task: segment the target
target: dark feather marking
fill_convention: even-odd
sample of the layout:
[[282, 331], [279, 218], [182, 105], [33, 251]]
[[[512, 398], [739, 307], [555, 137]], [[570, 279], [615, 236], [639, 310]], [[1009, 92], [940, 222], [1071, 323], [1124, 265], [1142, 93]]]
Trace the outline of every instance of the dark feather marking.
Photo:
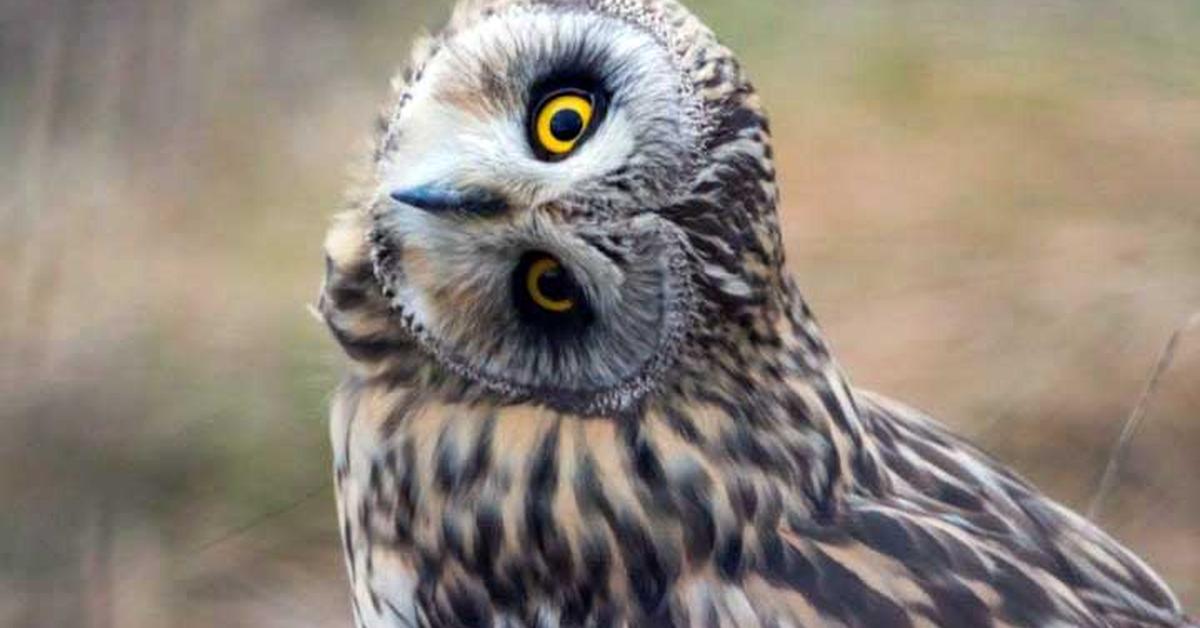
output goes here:
[[795, 465], [778, 442], [768, 440], [762, 435], [739, 422], [724, 432], [721, 439], [721, 452], [731, 460], [752, 466], [767, 474], [797, 479], [791, 471]]
[[561, 428], [561, 419], [555, 419], [553, 426], [548, 430], [536, 448], [531, 464], [525, 503], [525, 524], [533, 545], [539, 549], [551, 573], [568, 573], [571, 569], [570, 546], [556, 526], [551, 505], [558, 489], [559, 471], [558, 459]]
[[612, 564], [611, 551], [607, 538], [601, 532], [593, 531], [585, 534], [582, 543], [581, 551], [583, 566], [590, 579], [599, 585], [606, 588]]
[[639, 419], [632, 417], [622, 424], [621, 431], [624, 445], [629, 462], [638, 481], [635, 485], [639, 501], [651, 516], [661, 516], [680, 521], [681, 526], [687, 527], [687, 522], [680, 519], [675, 498], [670, 489], [664, 468], [658, 452], [643, 430]]
[[[358, 528], [362, 533], [364, 540], [368, 547], [373, 544], [374, 528], [371, 521], [372, 511], [371, 504], [365, 500], [358, 504], [357, 517]], [[370, 561], [370, 554], [368, 551], [366, 560]]]
[[459, 483], [462, 467], [462, 463], [454, 434], [456, 428], [455, 421], [447, 421], [443, 425], [434, 450], [434, 485], [444, 494], [448, 494], [455, 490]]
[[758, 496], [756, 486], [748, 479], [739, 475], [735, 475], [726, 480], [725, 487], [727, 497], [740, 523], [752, 520], [756, 516], [758, 505]]
[[782, 496], [778, 487], [773, 484], [768, 484], [763, 488], [761, 501], [762, 505], [755, 520], [755, 525], [761, 529], [778, 529], [783, 513], [783, 507]]
[[578, 507], [585, 517], [600, 514], [607, 520], [613, 517], [612, 507], [605, 493], [604, 488], [596, 469], [596, 463], [591, 453], [585, 451], [578, 462], [573, 482], [574, 490]]
[[355, 581], [357, 568], [355, 557], [355, 552], [353, 546], [353, 538], [351, 521], [349, 517], [344, 517], [342, 521], [342, 536], [343, 546], [350, 575], [352, 581]]
[[418, 480], [415, 453], [415, 445], [412, 438], [408, 436], [400, 446], [401, 454], [398, 458], [389, 451], [389, 458], [396, 480], [396, 502], [393, 517], [393, 531], [397, 543], [402, 544], [410, 542], [412, 530], [411, 526], [417, 503]]
[[844, 618], [849, 625], [871, 628], [882, 627], [911, 627], [912, 623], [904, 609], [894, 601], [883, 594], [869, 587], [854, 573], [822, 552], [815, 551], [814, 564], [827, 591], [826, 596], [838, 610], [835, 615]]
[[371, 291], [378, 292], [377, 284], [374, 283], [374, 269], [370, 263], [360, 263], [351, 268], [340, 271], [334, 266], [332, 260], [326, 257], [327, 284], [325, 295], [336, 309], [344, 312], [362, 307], [373, 295]]
[[491, 464], [493, 442], [497, 420], [495, 414], [489, 414], [481, 426], [471, 454], [468, 458], [462, 473], [462, 482], [464, 486], [472, 486], [484, 477]]
[[416, 624], [402, 614], [399, 608], [389, 600], [384, 600], [384, 604], [387, 609], [392, 615], [394, 619], [398, 621], [403, 628], [416, 628]]
[[844, 432], [853, 440], [856, 445], [861, 445], [861, 435], [858, 431], [853, 429], [853, 425], [850, 418], [846, 412], [840, 401], [829, 387], [827, 382], [818, 379], [819, 384], [814, 387], [827, 413]]
[[478, 506], [475, 518], [476, 527], [474, 548], [475, 554], [473, 563], [477, 569], [485, 573], [492, 573], [503, 541], [504, 525], [502, 514], [498, 505], [490, 501], [485, 501]]
[[[997, 562], [997, 568], [989, 581], [1002, 598], [1000, 616], [1019, 625], [1044, 625], [1049, 619], [1061, 617], [1061, 614], [1045, 589], [1005, 558], [1000, 558]], [[1071, 616], [1072, 621], [1081, 622], [1084, 618]]]
[[603, 486], [596, 472], [595, 463], [590, 454], [585, 454], [578, 464], [574, 482], [576, 496], [581, 510], [584, 514], [599, 513], [604, 519], [616, 540], [618, 549], [626, 566], [628, 583], [642, 611], [650, 616], [661, 612], [670, 581], [674, 578], [677, 568], [670, 568], [669, 557], [660, 555], [649, 534], [631, 513], [617, 512], [605, 493]]
[[404, 394], [402, 398], [389, 413], [388, 416], [381, 426], [380, 431], [381, 440], [388, 440], [410, 415], [421, 399], [421, 394], [411, 391]]
[[913, 573], [915, 582], [926, 591], [934, 606], [925, 610], [925, 614], [938, 625], [949, 626], [971, 626], [986, 627], [994, 624], [990, 609], [974, 592], [953, 575], [935, 572], [927, 573], [918, 570]]
[[[456, 578], [447, 582], [433, 583], [431, 593], [432, 610], [436, 613], [431, 624], [438, 626], [452, 626], [456, 628], [487, 628], [493, 626], [493, 613], [486, 591], [478, 584], [468, 579]], [[427, 603], [426, 608], [431, 608]]]
[[335, 319], [329, 318], [328, 327], [335, 339], [352, 359], [363, 362], [378, 362], [391, 355], [403, 351], [407, 344], [388, 335], [380, 335], [356, 337], [337, 325]]
[[457, 515], [451, 508], [442, 512], [441, 529], [443, 546], [451, 556], [464, 563], [469, 561], [466, 551], [464, 536]]
[[811, 558], [789, 543], [771, 541], [771, 550], [778, 555], [766, 562], [763, 572], [768, 581], [802, 593], [819, 612], [853, 626], [861, 626], [865, 628], [911, 626], [911, 622], [903, 608], [889, 598], [866, 585], [856, 574], [815, 548]]
[[670, 484], [674, 489], [676, 496], [676, 508], [683, 531], [686, 554], [689, 561], [695, 563], [705, 560], [714, 551], [716, 531], [716, 524], [711, 502], [712, 480], [698, 463], [686, 459], [673, 462], [670, 474]]
[[636, 475], [641, 482], [654, 493], [661, 493], [665, 487], [665, 474], [657, 451], [641, 429], [639, 419], [633, 418], [623, 423], [626, 427], [622, 428], [624, 438]]
[[642, 612], [649, 617], [659, 617], [665, 609], [665, 602], [670, 585], [674, 578], [676, 569], [672, 569], [667, 547], [656, 547], [648, 532], [630, 513], [619, 513], [614, 519], [608, 522], [613, 532], [627, 570], [628, 583]]
[[740, 532], [727, 532], [723, 534], [719, 542], [715, 558], [719, 575], [728, 580], [735, 580], [740, 579], [743, 573], [743, 540]]
[[529, 589], [527, 579], [521, 567], [513, 562], [504, 562], [495, 571], [482, 574], [482, 581], [492, 601], [500, 608], [520, 608], [527, 598], [527, 593]]

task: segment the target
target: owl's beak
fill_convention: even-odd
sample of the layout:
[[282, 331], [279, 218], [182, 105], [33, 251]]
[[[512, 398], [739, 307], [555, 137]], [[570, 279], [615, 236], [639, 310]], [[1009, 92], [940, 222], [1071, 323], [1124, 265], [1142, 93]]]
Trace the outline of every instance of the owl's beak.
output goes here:
[[462, 189], [448, 186], [428, 184], [410, 188], [395, 190], [390, 193], [392, 199], [402, 204], [435, 214], [454, 213], [477, 215], [487, 215], [500, 213], [506, 209], [507, 205], [503, 199], [495, 194], [479, 188]]

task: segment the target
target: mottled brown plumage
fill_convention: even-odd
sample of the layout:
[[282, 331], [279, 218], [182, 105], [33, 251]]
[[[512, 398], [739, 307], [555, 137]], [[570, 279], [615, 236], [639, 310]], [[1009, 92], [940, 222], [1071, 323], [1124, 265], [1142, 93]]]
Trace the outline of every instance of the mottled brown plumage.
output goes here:
[[[1161, 580], [1119, 544], [921, 414], [849, 385], [784, 267], [767, 119], [733, 55], [695, 18], [672, 0], [500, 0], [464, 3], [443, 33], [420, 44], [386, 114], [365, 185], [327, 237], [327, 277], [319, 308], [354, 368], [334, 399], [332, 424], [339, 508], [358, 626], [1180, 626], [1189, 623]], [[564, 86], [597, 106], [595, 127], [561, 160], [536, 149], [535, 107]], [[572, 317], [531, 309], [520, 274], [531, 254], [555, 261], [567, 273]]]

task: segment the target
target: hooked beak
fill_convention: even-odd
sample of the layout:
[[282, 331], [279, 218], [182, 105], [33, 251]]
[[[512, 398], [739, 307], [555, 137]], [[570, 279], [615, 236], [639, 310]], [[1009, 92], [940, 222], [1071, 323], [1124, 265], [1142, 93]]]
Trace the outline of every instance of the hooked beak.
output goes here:
[[495, 194], [479, 188], [462, 189], [434, 184], [427, 184], [410, 188], [395, 190], [390, 193], [391, 198], [400, 203], [434, 214], [455, 213], [473, 215], [490, 215], [499, 213], [507, 209], [507, 204], [502, 198]]

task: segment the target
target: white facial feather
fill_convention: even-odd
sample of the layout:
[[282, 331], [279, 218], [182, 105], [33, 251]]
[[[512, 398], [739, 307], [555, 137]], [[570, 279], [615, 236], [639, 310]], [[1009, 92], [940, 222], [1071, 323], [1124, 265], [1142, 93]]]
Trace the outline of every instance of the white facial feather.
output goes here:
[[[536, 396], [558, 407], [588, 412], [624, 407], [646, 393], [672, 364], [692, 318], [693, 286], [683, 267], [689, 255], [683, 232], [654, 212], [674, 200], [675, 186], [687, 179], [701, 142], [696, 103], [677, 58], [649, 28], [619, 17], [558, 6], [512, 7], [482, 19], [438, 42], [418, 69], [390, 122], [377, 167], [374, 239], [377, 275], [383, 279], [398, 317], [437, 362], [469, 380], [509, 396]], [[566, 158], [543, 160], [532, 146], [529, 124], [539, 100], [562, 81], [564, 87], [594, 90], [602, 104], [588, 134]], [[547, 255], [558, 261], [582, 296], [575, 318], [547, 321], [525, 310], [519, 267], [529, 254]], [[393, 193], [427, 189], [502, 199], [501, 209], [476, 213], [473, 208], [425, 209], [391, 200]]]
[[[685, 114], [678, 95], [678, 74], [668, 53], [650, 35], [620, 20], [589, 14], [551, 14], [541, 11], [519, 11], [489, 18], [452, 38], [428, 65], [395, 125], [399, 128], [397, 144], [381, 165], [379, 194], [430, 184], [481, 187], [504, 191], [513, 204], [531, 206], [557, 199], [578, 187], [627, 165], [638, 144], [637, 119], [671, 118], [682, 120]], [[607, 115], [593, 135], [566, 160], [551, 163], [539, 160], [530, 146], [527, 128], [528, 101], [497, 109], [493, 103], [452, 102], [438, 96], [447, 86], [467, 82], [465, 74], [490, 66], [509, 67], [551, 59], [555, 51], [546, 49], [548, 43], [568, 49], [585, 41], [602, 43], [612, 64], [622, 66], [633, 82], [615, 96]], [[526, 72], [513, 72], [513, 80], [524, 80]], [[527, 92], [534, 86], [517, 84], [515, 90]]]

